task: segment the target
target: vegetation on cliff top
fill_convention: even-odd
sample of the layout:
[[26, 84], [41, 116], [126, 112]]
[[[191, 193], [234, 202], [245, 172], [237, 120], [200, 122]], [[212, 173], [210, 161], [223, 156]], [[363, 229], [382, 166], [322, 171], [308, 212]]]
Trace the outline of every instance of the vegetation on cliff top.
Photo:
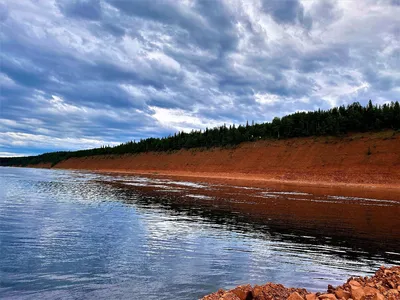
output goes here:
[[16, 165], [20, 166], [33, 165], [41, 163], [49, 163], [53, 165], [68, 158], [98, 155], [121, 154], [131, 154], [152, 151], [166, 151], [204, 147], [210, 148], [215, 147], [233, 146], [244, 142], [265, 139], [281, 139], [286, 138], [330, 135], [339, 136], [351, 132], [362, 132], [386, 129], [400, 130], [400, 107], [399, 102], [381, 105], [373, 105], [371, 101], [364, 107], [357, 102], [347, 106], [336, 107], [326, 111], [322, 110], [310, 112], [299, 112], [280, 118], [276, 118], [271, 122], [259, 124], [232, 126], [227, 127], [226, 125], [210, 129], [194, 131], [188, 133], [180, 132], [168, 137], [158, 138], [149, 138], [138, 141], [132, 141], [113, 147], [104, 146], [100, 148], [86, 150], [54, 152], [36, 156], [7, 158], [0, 158], [0, 166]]

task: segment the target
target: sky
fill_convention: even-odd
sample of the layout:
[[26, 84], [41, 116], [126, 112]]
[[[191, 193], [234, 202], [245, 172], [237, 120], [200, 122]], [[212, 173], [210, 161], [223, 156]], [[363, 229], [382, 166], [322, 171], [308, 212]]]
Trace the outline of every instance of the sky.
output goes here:
[[378, 104], [400, 100], [400, 0], [349, 0], [345, 1], [321, 0], [116, 0], [0, 0], [0, 156], [29, 155], [58, 150], [70, 150], [91, 148], [150, 137], [163, 137], [178, 131], [188, 131], [229, 124], [243, 124], [247, 121], [264, 122], [298, 111], [325, 109], [357, 101], [365, 105], [369, 99]]

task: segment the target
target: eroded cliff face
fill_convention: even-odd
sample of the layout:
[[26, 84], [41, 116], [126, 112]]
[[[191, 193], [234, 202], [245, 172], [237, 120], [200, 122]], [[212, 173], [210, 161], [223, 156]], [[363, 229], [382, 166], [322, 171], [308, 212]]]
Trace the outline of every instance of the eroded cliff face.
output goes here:
[[280, 284], [269, 283], [259, 286], [257, 285], [253, 287], [249, 285], [238, 286], [234, 289], [228, 291], [220, 290], [216, 293], [205, 296], [201, 300], [263, 300], [278, 299], [301, 300], [335, 300], [339, 299], [368, 300], [375, 300], [386, 299], [393, 300], [400, 299], [400, 266], [389, 268], [382, 267], [371, 277], [351, 277], [342, 285], [335, 288], [329, 284], [326, 292], [310, 293], [307, 290], [298, 288], [286, 288]]
[[235, 148], [229, 149], [203, 149], [181, 150], [174, 152], [152, 152], [133, 155], [109, 156], [96, 156], [80, 158], [72, 158], [57, 164], [55, 168], [97, 170], [106, 171], [126, 171], [179, 172], [196, 172], [206, 174], [246, 174], [261, 177], [268, 179], [328, 182], [385, 184], [400, 185], [400, 133], [390, 132], [359, 134], [341, 138], [329, 137], [303, 138], [275, 141], [261, 141], [242, 144]]

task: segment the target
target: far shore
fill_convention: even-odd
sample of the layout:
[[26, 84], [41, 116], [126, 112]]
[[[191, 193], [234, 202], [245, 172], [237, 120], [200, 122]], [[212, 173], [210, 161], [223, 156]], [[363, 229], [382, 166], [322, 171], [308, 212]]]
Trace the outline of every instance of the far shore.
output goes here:
[[[400, 201], [400, 184], [394, 183], [387, 184], [377, 183], [357, 183], [334, 181], [335, 180], [327, 181], [314, 179], [312, 180], [292, 180], [281, 178], [276, 178], [267, 175], [236, 173], [195, 172], [183, 171], [149, 170], [104, 169], [98, 168], [74, 168], [70, 167], [66, 168], [54, 167], [54, 169], [58, 169], [82, 171], [89, 171], [104, 174], [110, 174], [132, 176], [144, 176], [154, 178], [169, 178], [179, 180], [189, 180], [193, 182], [201, 182], [239, 186], [246, 187], [252, 187], [269, 188], [277, 190], [284, 190], [297, 191], [311, 193], [315, 195], [334, 195], [352, 197], [361, 197], [378, 199], [383, 200], [395, 200]], [[28, 167], [32, 168], [52, 168], [48, 165], [37, 165]]]
[[72, 157], [54, 164], [46, 163], [28, 166], [33, 167], [85, 170], [97, 172], [152, 176], [165, 176], [194, 181], [205, 181], [233, 185], [305, 191], [315, 194], [329, 194], [379, 199], [400, 200], [400, 136], [391, 131], [350, 134], [345, 137], [311, 137], [282, 140], [268, 140], [243, 143], [234, 148], [184, 149], [168, 152], [146, 152], [135, 154], [89, 156], [83, 157]]

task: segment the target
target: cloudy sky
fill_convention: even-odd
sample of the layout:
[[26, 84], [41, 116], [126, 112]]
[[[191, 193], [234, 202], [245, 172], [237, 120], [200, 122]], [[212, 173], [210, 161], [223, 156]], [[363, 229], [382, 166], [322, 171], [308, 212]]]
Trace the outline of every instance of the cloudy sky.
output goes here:
[[275, 117], [301, 110], [327, 109], [333, 106], [359, 101], [364, 104], [371, 98], [376, 104], [400, 99], [400, 0], [350, 0], [344, 1], [322, 0], [105, 0], [0, 0], [0, 102], [0, 156], [32, 154], [55, 150], [89, 148], [153, 136], [164, 136], [181, 130], [202, 129], [223, 124], [270, 121]]

